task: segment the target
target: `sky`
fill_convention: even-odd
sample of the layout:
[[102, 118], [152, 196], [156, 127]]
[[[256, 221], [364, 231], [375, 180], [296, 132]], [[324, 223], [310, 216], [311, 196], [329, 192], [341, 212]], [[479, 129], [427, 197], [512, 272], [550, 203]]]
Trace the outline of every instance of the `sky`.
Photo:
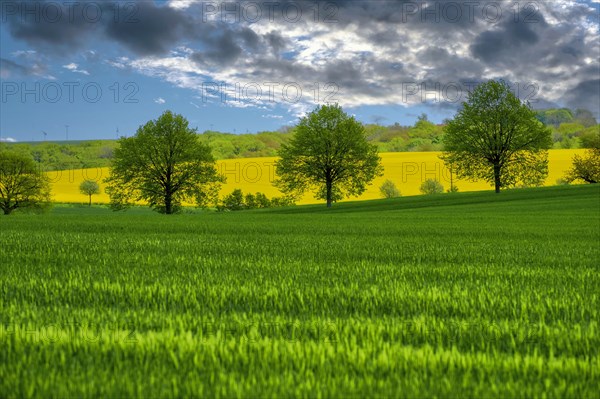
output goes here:
[[215, 130], [236, 133], [266, 131], [292, 125], [318, 105], [337, 103], [363, 123], [411, 125], [424, 112], [437, 124], [454, 115], [472, 86], [490, 79], [505, 79], [519, 97], [536, 108], [562, 107], [585, 108], [600, 116], [600, 43], [599, 26], [600, 0], [504, 1], [476, 0], [471, 1], [347, 0], [317, 1], [293, 0], [229, 2], [177, 0], [159, 1], [0, 1], [0, 141], [109, 139], [133, 135], [139, 126], [168, 110], [184, 115], [198, 131]]

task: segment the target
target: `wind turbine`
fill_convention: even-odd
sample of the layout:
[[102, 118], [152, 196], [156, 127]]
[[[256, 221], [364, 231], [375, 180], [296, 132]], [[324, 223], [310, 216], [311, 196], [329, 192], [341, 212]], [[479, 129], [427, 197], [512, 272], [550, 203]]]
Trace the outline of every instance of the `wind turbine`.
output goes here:
[[47, 133], [48, 132], [42, 131], [44, 137], [44, 141], [46, 141], [47, 137]]

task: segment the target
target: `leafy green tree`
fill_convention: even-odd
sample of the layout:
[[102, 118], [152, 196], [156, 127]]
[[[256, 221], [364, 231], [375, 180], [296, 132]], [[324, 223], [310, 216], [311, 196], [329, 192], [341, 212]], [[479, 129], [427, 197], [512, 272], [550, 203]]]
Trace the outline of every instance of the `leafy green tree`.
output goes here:
[[254, 194], [250, 193], [247, 193], [244, 198], [244, 202], [246, 209], [254, 209], [258, 207], [257, 204], [256, 197]]
[[572, 162], [573, 162], [571, 169], [566, 174], [564, 180], [569, 183], [576, 181], [582, 181], [594, 184], [600, 182], [600, 137], [597, 137], [593, 143], [593, 147], [586, 150], [584, 156], [575, 155]]
[[47, 178], [31, 157], [24, 154], [10, 151], [2, 150], [0, 153], [0, 208], [6, 216], [18, 209], [27, 210], [42, 210], [46, 208], [50, 205], [50, 186]]
[[573, 112], [566, 108], [562, 108], [560, 109], [554, 109], [540, 110], [535, 113], [538, 120], [547, 125], [552, 125], [558, 127], [561, 123], [568, 122], [573, 122]]
[[[401, 152], [406, 150], [407, 144], [405, 140], [401, 137], [394, 137], [388, 144], [387, 142], [387, 146], [386, 150], [390, 152]], [[386, 143], [381, 143], [384, 144]]]
[[390, 180], [388, 179], [384, 181], [384, 182], [380, 187], [380, 192], [383, 198], [393, 198], [400, 197], [401, 195], [400, 191], [395, 184]]
[[489, 81], [478, 86], [471, 92], [454, 119], [448, 122], [445, 131], [444, 141], [445, 151], [443, 158], [446, 163], [452, 163], [459, 178], [465, 177], [474, 180], [483, 179], [493, 184], [497, 193], [504, 187], [514, 186], [525, 178], [531, 179], [531, 170], [547, 174], [547, 150], [552, 145], [551, 131], [538, 120], [535, 113], [528, 104], [523, 104], [510, 90], [509, 86], [504, 81]]
[[435, 144], [439, 141], [443, 134], [443, 130], [428, 120], [427, 114], [423, 114], [419, 116], [417, 121], [413, 127], [409, 129], [408, 133], [411, 138], [418, 138], [423, 139], [430, 140], [430, 142]]
[[215, 192], [214, 187], [223, 180], [217, 173], [214, 160], [209, 147], [200, 142], [195, 129], [188, 128], [188, 122], [183, 116], [167, 111], [156, 120], [152, 120], [140, 127], [133, 137], [119, 139], [110, 170], [106, 191], [110, 196], [113, 209], [122, 209], [134, 201], [147, 201], [150, 207], [162, 213], [169, 214], [179, 212], [183, 201], [194, 202], [199, 206], [207, 206], [209, 199], [206, 194]]
[[580, 143], [581, 148], [594, 148], [596, 145], [596, 141], [600, 139], [600, 124], [593, 126], [589, 127], [582, 131], [579, 137]]
[[325, 199], [328, 207], [335, 201], [350, 195], [361, 195], [365, 190], [367, 185], [377, 176], [381, 175], [383, 170], [376, 146], [367, 142], [363, 125], [348, 115], [337, 105], [326, 105], [318, 107], [302, 119], [298, 125], [294, 136], [288, 144], [284, 144], [279, 152], [280, 159], [276, 164], [278, 178], [275, 184], [284, 193], [298, 196], [308, 190], [314, 191], [317, 199]]
[[89, 206], [91, 206], [91, 203], [92, 195], [95, 195], [100, 194], [100, 189], [99, 185], [96, 181], [92, 180], [84, 180], [80, 185], [79, 187], [80, 191], [83, 195], [85, 195], [89, 196]]
[[434, 179], [428, 179], [421, 183], [420, 189], [421, 193], [428, 195], [439, 194], [444, 192], [444, 188], [442, 184], [438, 181]]
[[598, 123], [591, 111], [584, 109], [577, 109], [575, 112], [575, 120], [579, 123], [586, 127], [590, 127], [598, 124]]
[[578, 133], [584, 130], [585, 128], [584, 126], [578, 123], [563, 123], [558, 127], [557, 131], [563, 135], [563, 136], [571, 138], [573, 137]]

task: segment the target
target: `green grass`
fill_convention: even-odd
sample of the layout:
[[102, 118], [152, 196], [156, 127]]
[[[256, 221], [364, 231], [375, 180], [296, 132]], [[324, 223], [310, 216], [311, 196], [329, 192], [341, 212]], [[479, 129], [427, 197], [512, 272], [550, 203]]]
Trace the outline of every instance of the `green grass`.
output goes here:
[[348, 397], [593, 397], [600, 389], [600, 334], [598, 330], [600, 282], [600, 187], [592, 185], [506, 191], [499, 195], [481, 192], [338, 204], [332, 209], [310, 206], [258, 211], [161, 216], [141, 208], [129, 213], [114, 213], [102, 207], [57, 206], [49, 215], [12, 215], [0, 219], [0, 397]]

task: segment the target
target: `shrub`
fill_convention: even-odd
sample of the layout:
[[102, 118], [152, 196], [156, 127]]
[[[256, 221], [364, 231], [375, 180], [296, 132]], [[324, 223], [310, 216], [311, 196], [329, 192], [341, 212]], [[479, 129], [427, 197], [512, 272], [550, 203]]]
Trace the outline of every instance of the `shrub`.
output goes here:
[[236, 211], [248, 209], [269, 208], [295, 205], [295, 200], [291, 197], [275, 197], [270, 200], [264, 193], [258, 192], [254, 194], [250, 193], [244, 195], [241, 189], [235, 189], [232, 193], [226, 195], [223, 199], [217, 206], [217, 211]]
[[241, 210], [245, 208], [244, 197], [243, 193], [241, 189], [235, 189], [232, 193], [224, 197], [222, 204], [223, 208], [233, 211]]
[[424, 194], [429, 195], [442, 193], [444, 192], [444, 188], [442, 184], [438, 181], [433, 179], [427, 179], [422, 183], [420, 187], [420, 191]]
[[383, 198], [393, 198], [401, 196], [401, 194], [399, 190], [395, 184], [390, 180], [388, 178], [380, 187], [380, 192]]

